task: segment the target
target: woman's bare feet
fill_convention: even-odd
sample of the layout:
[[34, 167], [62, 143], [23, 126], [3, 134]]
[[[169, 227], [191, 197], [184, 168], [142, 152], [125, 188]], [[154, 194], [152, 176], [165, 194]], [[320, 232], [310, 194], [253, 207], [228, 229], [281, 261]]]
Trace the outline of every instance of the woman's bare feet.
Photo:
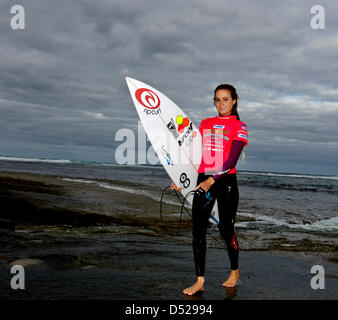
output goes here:
[[222, 285], [222, 286], [230, 288], [231, 287], [235, 287], [237, 282], [239, 279], [240, 278], [239, 269], [235, 270], [231, 270], [230, 276], [228, 278]]
[[190, 296], [196, 294], [198, 292], [203, 292], [204, 290], [204, 284], [205, 280], [204, 277], [197, 277], [197, 280], [192, 286], [187, 288], [183, 290], [183, 294], [189, 295]]

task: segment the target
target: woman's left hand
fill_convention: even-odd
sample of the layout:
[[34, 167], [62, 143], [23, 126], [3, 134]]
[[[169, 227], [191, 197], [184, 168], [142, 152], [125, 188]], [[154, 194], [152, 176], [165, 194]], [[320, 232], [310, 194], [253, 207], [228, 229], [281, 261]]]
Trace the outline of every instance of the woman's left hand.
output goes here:
[[208, 178], [208, 179], [202, 182], [194, 189], [195, 191], [199, 189], [200, 188], [202, 188], [206, 193], [215, 182], [215, 180], [211, 177]]

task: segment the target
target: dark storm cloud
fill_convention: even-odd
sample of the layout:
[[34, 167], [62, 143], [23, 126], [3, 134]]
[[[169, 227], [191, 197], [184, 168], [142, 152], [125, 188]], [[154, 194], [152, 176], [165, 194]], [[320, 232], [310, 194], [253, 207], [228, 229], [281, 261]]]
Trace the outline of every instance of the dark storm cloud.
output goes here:
[[216, 113], [212, 103], [212, 94], [216, 84], [229, 81], [237, 87], [240, 97], [240, 116], [249, 126], [249, 142], [245, 169], [287, 170], [293, 162], [293, 168], [310, 172], [325, 167], [328, 173], [338, 172], [332, 158], [337, 158], [338, 68], [337, 54], [338, 50], [338, 3], [331, 1], [321, 1], [326, 13], [326, 30], [313, 30], [310, 25], [312, 4], [307, 1], [219, 1], [154, 1], [110, 0], [96, 2], [90, 1], [31, 1], [21, 0], [26, 12], [26, 31], [12, 31], [9, 26], [11, 1], [3, 2], [0, 6], [1, 41], [0, 46], [0, 96], [1, 154], [49, 156], [64, 158], [68, 156], [108, 161], [113, 161], [114, 149], [118, 143], [113, 139], [117, 130], [127, 128], [137, 131], [137, 116], [124, 80], [124, 76], [131, 76], [150, 84], [166, 94], [190, 115], [195, 123]]

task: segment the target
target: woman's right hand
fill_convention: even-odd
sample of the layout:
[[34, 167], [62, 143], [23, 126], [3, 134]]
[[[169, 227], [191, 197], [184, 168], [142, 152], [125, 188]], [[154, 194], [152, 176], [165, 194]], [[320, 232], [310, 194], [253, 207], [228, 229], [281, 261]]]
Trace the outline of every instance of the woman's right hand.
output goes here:
[[175, 191], [181, 192], [182, 190], [182, 188], [181, 187], [177, 187], [173, 181], [171, 184], [171, 189], [173, 190], [177, 190]]

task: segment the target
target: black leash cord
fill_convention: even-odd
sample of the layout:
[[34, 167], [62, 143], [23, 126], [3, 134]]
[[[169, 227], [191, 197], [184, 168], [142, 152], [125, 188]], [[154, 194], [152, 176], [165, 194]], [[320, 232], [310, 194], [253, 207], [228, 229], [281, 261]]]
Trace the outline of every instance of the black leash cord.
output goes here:
[[[177, 197], [181, 204], [180, 218], [179, 222], [179, 226], [178, 230], [176, 234], [171, 234], [167, 231], [168, 234], [174, 236], [178, 236], [180, 232], [181, 225], [183, 213], [183, 209], [185, 210], [188, 215], [192, 218], [192, 216], [190, 212], [187, 209], [184, 204], [185, 204], [186, 198], [191, 194], [196, 192], [193, 190], [187, 193], [185, 197], [183, 198], [183, 202], [180, 198], [176, 190], [174, 190]], [[170, 185], [166, 187], [162, 192], [160, 203], [160, 213], [161, 221], [164, 225], [165, 223], [163, 222], [162, 209], [163, 205], [162, 207], [163, 198], [164, 194], [170, 186]], [[226, 249], [226, 248], [225, 244], [224, 244], [219, 241], [212, 235], [207, 231], [207, 234], [212, 238], [224, 249]]]
[[[180, 214], [179, 225], [177, 233], [175, 234], [170, 233], [167, 231], [168, 234], [174, 236], [178, 236], [180, 232], [182, 220], [183, 212], [183, 207], [190, 217], [192, 218], [191, 214], [190, 213], [184, 205], [184, 204], [186, 197], [192, 193], [194, 193], [194, 191], [190, 191], [184, 198], [184, 201], [181, 200], [176, 190], [174, 190], [177, 197], [181, 204], [181, 209]], [[160, 205], [160, 214], [161, 222], [164, 224], [162, 212], [163, 212], [162, 206], [163, 208], [162, 202], [163, 204], [163, 198], [164, 194], [170, 186], [167, 186], [162, 192], [161, 196]]]

